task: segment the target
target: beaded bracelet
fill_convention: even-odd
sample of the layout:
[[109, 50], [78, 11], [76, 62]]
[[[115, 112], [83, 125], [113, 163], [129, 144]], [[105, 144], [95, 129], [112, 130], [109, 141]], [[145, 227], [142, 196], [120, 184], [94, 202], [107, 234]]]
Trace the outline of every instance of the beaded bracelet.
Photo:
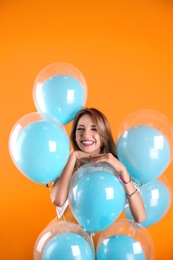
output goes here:
[[132, 196], [137, 192], [137, 188], [136, 187], [135, 191], [130, 194], [126, 194], [126, 198], [130, 198]]
[[119, 177], [124, 184], [127, 184], [131, 182], [131, 175], [129, 181], [127, 182], [123, 179], [121, 175], [119, 175]]

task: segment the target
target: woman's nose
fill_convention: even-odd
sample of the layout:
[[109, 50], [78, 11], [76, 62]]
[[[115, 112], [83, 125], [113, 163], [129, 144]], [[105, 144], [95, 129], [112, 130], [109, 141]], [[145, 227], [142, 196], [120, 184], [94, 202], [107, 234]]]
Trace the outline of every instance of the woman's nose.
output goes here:
[[90, 130], [89, 129], [85, 129], [83, 132], [83, 136], [85, 137], [89, 136], [90, 132]]

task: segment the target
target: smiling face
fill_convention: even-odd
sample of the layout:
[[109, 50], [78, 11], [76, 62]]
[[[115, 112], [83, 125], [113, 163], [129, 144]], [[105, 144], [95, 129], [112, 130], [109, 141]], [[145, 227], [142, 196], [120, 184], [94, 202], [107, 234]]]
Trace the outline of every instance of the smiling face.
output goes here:
[[96, 154], [100, 153], [101, 145], [101, 138], [98, 132], [98, 131], [97, 127], [92, 118], [89, 114], [84, 114], [86, 115], [81, 116], [78, 122], [76, 129], [76, 137], [75, 139], [78, 146], [81, 151], [92, 154]]

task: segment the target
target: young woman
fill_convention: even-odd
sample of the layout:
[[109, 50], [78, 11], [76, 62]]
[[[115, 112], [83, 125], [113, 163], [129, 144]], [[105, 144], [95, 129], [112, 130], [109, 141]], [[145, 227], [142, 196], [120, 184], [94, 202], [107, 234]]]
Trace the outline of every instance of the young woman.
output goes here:
[[[112, 134], [110, 126], [107, 119], [103, 113], [98, 110], [94, 108], [85, 108], [78, 112], [75, 117], [73, 121], [70, 137], [73, 149], [69, 157], [66, 165], [61, 175], [55, 181], [51, 190], [51, 199], [53, 204], [57, 207], [57, 211], [59, 218], [64, 214], [66, 221], [71, 221], [76, 222], [70, 212], [68, 205], [68, 194], [69, 186], [72, 174], [83, 164], [89, 162], [97, 163], [101, 162], [105, 162], [109, 164], [118, 172], [121, 179], [124, 185], [125, 191], [129, 204], [130, 209], [134, 219], [137, 222], [144, 222], [146, 215], [143, 202], [139, 193], [134, 184], [131, 180], [131, 178], [126, 168], [117, 158], [115, 145]], [[65, 216], [66, 208], [68, 208], [68, 216]]]

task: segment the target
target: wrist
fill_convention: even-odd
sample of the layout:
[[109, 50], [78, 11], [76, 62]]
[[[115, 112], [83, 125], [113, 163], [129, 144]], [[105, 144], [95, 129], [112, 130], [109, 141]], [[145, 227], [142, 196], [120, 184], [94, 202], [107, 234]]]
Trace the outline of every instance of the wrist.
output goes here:
[[123, 168], [122, 168], [120, 172], [119, 170], [119, 179], [121, 179], [121, 181], [125, 184], [127, 184], [131, 182], [131, 177], [128, 172], [125, 166], [123, 164]]
[[119, 176], [120, 180], [125, 184], [127, 184], [131, 182], [131, 177], [125, 167], [120, 173]]
[[132, 176], [128, 175], [128, 179], [126, 178], [124, 179], [120, 173], [119, 175], [119, 179], [125, 184], [127, 184], [131, 182], [131, 177]]
[[69, 156], [69, 161], [75, 162], [74, 163], [75, 165], [76, 161], [76, 157], [77, 158], [74, 150], [72, 153], [71, 151], [71, 154]]

